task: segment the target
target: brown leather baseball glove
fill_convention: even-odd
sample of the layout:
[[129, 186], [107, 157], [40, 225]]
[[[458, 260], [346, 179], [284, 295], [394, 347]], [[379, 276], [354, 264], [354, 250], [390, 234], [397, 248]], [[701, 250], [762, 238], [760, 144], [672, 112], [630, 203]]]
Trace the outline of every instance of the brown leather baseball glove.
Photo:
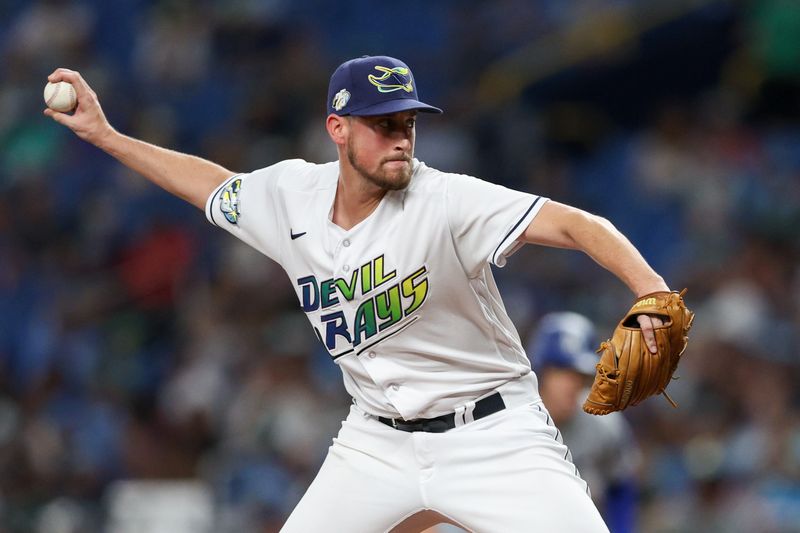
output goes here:
[[[651, 395], [663, 394], [672, 405], [678, 407], [665, 390], [688, 343], [688, 334], [695, 314], [685, 306], [683, 299], [685, 289], [681, 292], [656, 292], [639, 298], [618, 325], [611, 338], [601, 344], [598, 353], [602, 353], [593, 385], [583, 407], [588, 414], [603, 415], [624, 409], [630, 405], [636, 405]], [[649, 351], [636, 317], [643, 314], [661, 317], [664, 325], [655, 327], [654, 332], [658, 348], [655, 354]]]

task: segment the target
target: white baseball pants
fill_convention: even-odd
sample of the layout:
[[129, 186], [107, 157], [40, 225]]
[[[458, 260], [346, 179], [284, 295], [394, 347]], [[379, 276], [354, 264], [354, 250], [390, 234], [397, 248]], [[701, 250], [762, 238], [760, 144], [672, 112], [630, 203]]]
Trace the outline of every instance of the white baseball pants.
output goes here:
[[589, 533], [609, 532], [589, 495], [586, 483], [580, 478], [560, 435], [529, 380], [523, 378], [499, 388], [507, 409], [442, 433], [403, 432], [384, 425], [353, 405], [317, 476], [281, 531], [285, 533], [372, 533], [407, 530], [408, 519], [421, 511], [432, 510], [464, 528], [477, 533], [517, 533], [527, 532]]

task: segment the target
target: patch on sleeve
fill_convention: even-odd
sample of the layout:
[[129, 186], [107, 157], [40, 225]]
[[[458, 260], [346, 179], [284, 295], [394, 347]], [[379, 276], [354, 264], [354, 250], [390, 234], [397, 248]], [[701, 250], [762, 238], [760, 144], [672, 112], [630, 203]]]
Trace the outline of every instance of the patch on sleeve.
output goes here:
[[220, 199], [219, 208], [227, 221], [233, 224], [237, 224], [240, 217], [239, 200], [239, 192], [241, 184], [241, 179], [236, 179], [225, 187], [221, 192], [219, 197]]

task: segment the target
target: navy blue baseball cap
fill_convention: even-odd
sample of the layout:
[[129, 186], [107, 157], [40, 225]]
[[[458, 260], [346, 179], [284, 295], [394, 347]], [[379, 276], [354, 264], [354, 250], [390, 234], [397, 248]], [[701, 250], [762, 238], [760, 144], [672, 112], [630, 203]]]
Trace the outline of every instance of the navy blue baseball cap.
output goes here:
[[363, 56], [345, 62], [336, 69], [330, 79], [327, 104], [329, 114], [363, 116], [381, 115], [410, 110], [433, 113], [442, 113], [441, 109], [424, 103], [419, 100], [416, 84], [410, 68], [400, 60], [386, 56]]
[[596, 340], [595, 329], [590, 320], [582, 315], [571, 312], [558, 312], [545, 315], [541, 320], [538, 328], [529, 341], [527, 350], [533, 361], [535, 370], [541, 370], [548, 367], [571, 369], [588, 376], [593, 376], [595, 372], [595, 367], [599, 360], [599, 355], [595, 352]]

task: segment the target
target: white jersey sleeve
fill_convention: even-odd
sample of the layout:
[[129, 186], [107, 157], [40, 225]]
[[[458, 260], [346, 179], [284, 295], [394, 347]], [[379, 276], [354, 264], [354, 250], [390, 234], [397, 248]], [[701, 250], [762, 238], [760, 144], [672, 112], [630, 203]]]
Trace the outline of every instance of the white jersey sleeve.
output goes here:
[[538, 213], [547, 198], [514, 190], [469, 176], [450, 173], [445, 198], [448, 220], [458, 256], [465, 270], [470, 276], [476, 275], [488, 261], [501, 268], [505, 265], [506, 259], [523, 244], [516, 241]]
[[281, 220], [278, 214], [280, 210], [277, 184], [282, 174], [286, 172], [293, 160], [289, 160], [246, 174], [238, 174], [227, 179], [216, 188], [206, 202], [206, 217], [211, 223], [225, 230], [272, 259], [280, 263], [280, 257], [282, 229]]

